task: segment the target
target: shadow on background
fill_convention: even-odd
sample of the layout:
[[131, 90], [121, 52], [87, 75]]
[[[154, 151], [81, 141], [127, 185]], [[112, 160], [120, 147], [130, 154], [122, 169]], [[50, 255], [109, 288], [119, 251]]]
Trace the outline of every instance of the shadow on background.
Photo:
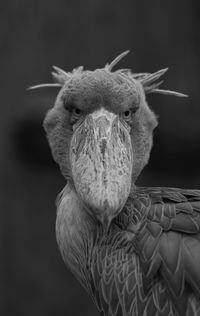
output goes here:
[[9, 0], [0, 2], [0, 36], [1, 90], [1, 172], [1, 194], [3, 201], [1, 212], [1, 277], [0, 314], [4, 316], [16, 315], [25, 316], [81, 315], [96, 316], [97, 312], [90, 300], [69, 271], [65, 268], [56, 245], [54, 229], [55, 217], [55, 207], [54, 200], [65, 184], [58, 168], [51, 157], [42, 126], [42, 122], [47, 109], [53, 105], [57, 91], [51, 89], [27, 92], [27, 86], [52, 80], [50, 74], [53, 63], [69, 72], [76, 66], [83, 65], [87, 70], [102, 67], [124, 50], [131, 49], [131, 53], [122, 61], [119, 67], [130, 68], [135, 72], [152, 72], [168, 66], [170, 70], [166, 76], [164, 87], [189, 94], [190, 99], [179, 99], [172, 97], [150, 95], [148, 100], [153, 110], [158, 114], [160, 123], [155, 133], [155, 143], [152, 153], [151, 160], [138, 181], [139, 185], [155, 185], [200, 188], [200, 119], [199, 90], [200, 36], [199, 30], [200, 4], [199, 0], [139, 1], [74, 0], [64, 1]]

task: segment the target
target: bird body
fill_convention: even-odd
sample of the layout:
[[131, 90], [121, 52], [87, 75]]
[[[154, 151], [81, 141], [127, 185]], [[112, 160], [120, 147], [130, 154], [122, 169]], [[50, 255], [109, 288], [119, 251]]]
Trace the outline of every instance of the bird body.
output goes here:
[[64, 260], [92, 298], [102, 315], [111, 316], [172, 315], [189, 316], [200, 315], [200, 212], [200, 191], [169, 188], [135, 188], [134, 192], [128, 199], [122, 211], [112, 222], [107, 235], [105, 235], [101, 225], [93, 218], [81, 209], [79, 199], [73, 189], [68, 186], [63, 191], [58, 202], [58, 210], [56, 228], [58, 244]]
[[157, 124], [157, 117], [147, 104], [146, 97], [147, 93], [158, 93], [179, 96], [186, 96], [181, 93], [160, 89], [161, 82], [156, 81], [168, 70], [163, 69], [152, 74], [148, 73], [134, 74], [129, 70], [121, 69], [113, 72], [112, 68], [128, 53], [124, 52], [104, 68], [85, 72], [81, 66], [68, 73], [54, 66], [53, 77], [57, 83], [40, 85], [31, 88], [54, 86], [61, 88], [53, 108], [48, 111], [44, 121], [44, 126], [54, 159], [58, 163], [67, 183], [57, 200], [56, 236], [62, 256], [66, 264], [90, 295], [97, 306], [102, 316], [200, 316], [200, 191], [169, 188], [139, 188], [135, 185], [137, 178], [148, 161], [153, 141], [153, 132]]

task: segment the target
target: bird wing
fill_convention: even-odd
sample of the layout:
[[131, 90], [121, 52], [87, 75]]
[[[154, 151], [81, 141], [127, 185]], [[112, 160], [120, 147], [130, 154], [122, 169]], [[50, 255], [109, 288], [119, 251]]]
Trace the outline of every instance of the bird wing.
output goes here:
[[200, 315], [200, 191], [168, 188], [138, 188], [134, 194], [129, 199], [121, 214], [115, 220], [108, 236], [97, 240], [90, 265], [92, 291], [95, 301], [103, 315], [119, 316], [124, 315], [177, 315]]

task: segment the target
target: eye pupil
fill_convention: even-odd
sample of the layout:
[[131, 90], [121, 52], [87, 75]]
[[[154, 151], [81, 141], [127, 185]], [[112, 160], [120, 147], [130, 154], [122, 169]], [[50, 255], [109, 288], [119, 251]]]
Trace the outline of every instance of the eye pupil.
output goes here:
[[127, 117], [130, 115], [130, 111], [128, 110], [124, 112], [124, 116]]
[[74, 110], [75, 114], [79, 115], [80, 113], [81, 115], [81, 110], [79, 108], [75, 108]]

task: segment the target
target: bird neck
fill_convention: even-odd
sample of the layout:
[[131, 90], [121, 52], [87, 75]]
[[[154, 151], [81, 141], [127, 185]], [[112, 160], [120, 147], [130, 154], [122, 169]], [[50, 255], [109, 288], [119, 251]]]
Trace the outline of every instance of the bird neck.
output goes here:
[[63, 190], [58, 199], [58, 204], [56, 224], [56, 235], [58, 244], [63, 258], [66, 264], [81, 282], [81, 275], [79, 274], [79, 270], [80, 264], [84, 269], [84, 263], [86, 266], [87, 259], [89, 255], [88, 252], [92, 248], [90, 244], [92, 241], [92, 235], [95, 228], [95, 224], [91, 217], [87, 212], [81, 200], [78, 196], [72, 184], [68, 183]]

